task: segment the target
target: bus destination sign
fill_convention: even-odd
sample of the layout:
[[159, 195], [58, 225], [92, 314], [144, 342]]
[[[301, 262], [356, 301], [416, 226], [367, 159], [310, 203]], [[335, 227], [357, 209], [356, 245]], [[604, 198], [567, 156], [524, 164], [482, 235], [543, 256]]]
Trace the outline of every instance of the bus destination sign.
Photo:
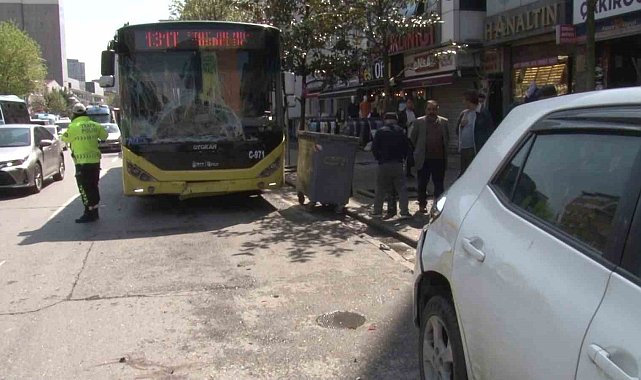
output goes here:
[[[203, 30], [156, 30], [152, 31], [136, 31], [136, 48], [142, 50], [157, 50], [186, 48], [213, 49], [221, 49], [252, 48], [247, 45], [256, 45], [255, 36], [245, 31]], [[255, 43], [251, 43], [252, 39]]]

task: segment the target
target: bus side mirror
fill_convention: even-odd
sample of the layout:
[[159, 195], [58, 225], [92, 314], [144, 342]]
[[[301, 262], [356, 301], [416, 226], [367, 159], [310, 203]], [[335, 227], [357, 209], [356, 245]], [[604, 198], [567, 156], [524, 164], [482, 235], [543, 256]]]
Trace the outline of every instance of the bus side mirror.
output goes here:
[[115, 78], [112, 76], [101, 76], [101, 77], [99, 80], [99, 86], [102, 88], [107, 88], [114, 87], [115, 85]]
[[115, 52], [110, 50], [102, 51], [101, 60], [101, 76], [115, 76]]
[[290, 96], [295, 95], [295, 89], [296, 79], [295, 75], [291, 72], [284, 72], [285, 95]]

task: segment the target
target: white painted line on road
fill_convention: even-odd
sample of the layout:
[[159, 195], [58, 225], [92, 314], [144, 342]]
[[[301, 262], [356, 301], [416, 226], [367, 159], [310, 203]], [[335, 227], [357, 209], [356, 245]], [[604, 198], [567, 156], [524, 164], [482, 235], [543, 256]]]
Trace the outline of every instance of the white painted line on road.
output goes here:
[[6, 263], [6, 260], [5, 260], [1, 262], [0, 261], [0, 266], [1, 266]]
[[81, 195], [77, 194], [72, 197], [60, 207], [48, 218], [46, 223], [44, 224], [48, 223], [56, 217], [67, 207]]

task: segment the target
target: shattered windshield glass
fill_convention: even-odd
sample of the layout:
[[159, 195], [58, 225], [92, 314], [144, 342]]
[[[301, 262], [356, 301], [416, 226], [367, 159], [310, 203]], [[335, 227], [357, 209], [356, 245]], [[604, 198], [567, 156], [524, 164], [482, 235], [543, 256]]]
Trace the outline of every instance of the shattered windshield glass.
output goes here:
[[273, 106], [271, 101], [277, 70], [271, 70], [273, 57], [265, 51], [250, 51], [235, 49], [213, 51], [139, 52], [135, 54], [121, 57], [121, 73], [126, 84], [122, 90], [123, 110], [126, 117], [120, 125], [127, 144], [158, 144], [192, 142], [235, 142], [260, 140], [265, 133], [282, 133], [276, 123], [272, 122], [271, 112]]

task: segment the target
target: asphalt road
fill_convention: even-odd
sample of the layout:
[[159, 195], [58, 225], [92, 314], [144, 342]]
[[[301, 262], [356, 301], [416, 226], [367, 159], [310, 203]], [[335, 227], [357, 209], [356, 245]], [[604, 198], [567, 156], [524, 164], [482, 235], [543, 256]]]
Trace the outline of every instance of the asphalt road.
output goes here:
[[[281, 192], [255, 196], [232, 196], [181, 201], [170, 198], [127, 198], [121, 195], [121, 167], [117, 154], [103, 155], [101, 218], [96, 224], [78, 225], [73, 222], [82, 212], [68, 155], [68, 172], [64, 181], [49, 183], [39, 195], [0, 192], [0, 379], [418, 379], [417, 332], [411, 322], [412, 278], [409, 269], [390, 258], [369, 236], [323, 214], [312, 213], [288, 202]], [[337, 311], [353, 312], [363, 316], [334, 320], [319, 316]]]

